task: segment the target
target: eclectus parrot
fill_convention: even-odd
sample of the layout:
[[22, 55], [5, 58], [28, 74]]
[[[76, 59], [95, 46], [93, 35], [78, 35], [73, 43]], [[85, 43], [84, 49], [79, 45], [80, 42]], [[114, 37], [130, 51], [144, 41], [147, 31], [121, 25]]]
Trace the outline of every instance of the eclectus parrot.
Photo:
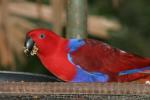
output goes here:
[[103, 83], [108, 82], [128, 82], [137, 80], [143, 78], [149, 77], [148, 81], [150, 77], [150, 74], [144, 73], [144, 71], [149, 71], [150, 69], [150, 58], [146, 58], [129, 53], [126, 52], [112, 47], [107, 44], [97, 40], [89, 39], [66, 39], [61, 37], [57, 35], [53, 32], [49, 30], [45, 29], [36, 29], [27, 33], [25, 43], [24, 45], [25, 47], [24, 53], [31, 55], [37, 55], [40, 60], [47, 70], [55, 75], [55, 76], [64, 81], [71, 82], [99, 82]]

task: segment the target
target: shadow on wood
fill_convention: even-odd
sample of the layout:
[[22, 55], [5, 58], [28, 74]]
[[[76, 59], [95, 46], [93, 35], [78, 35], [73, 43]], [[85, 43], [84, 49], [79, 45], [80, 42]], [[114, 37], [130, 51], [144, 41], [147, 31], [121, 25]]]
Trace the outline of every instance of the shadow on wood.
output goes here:
[[11, 81], [16, 82], [21, 82], [19, 81], [26, 82], [58, 82], [59, 80], [54, 77], [50, 76], [48, 76], [40, 74], [36, 74], [23, 72], [19, 72], [5, 71], [0, 71], [0, 82], [8, 81], [9, 82], [13, 82]]

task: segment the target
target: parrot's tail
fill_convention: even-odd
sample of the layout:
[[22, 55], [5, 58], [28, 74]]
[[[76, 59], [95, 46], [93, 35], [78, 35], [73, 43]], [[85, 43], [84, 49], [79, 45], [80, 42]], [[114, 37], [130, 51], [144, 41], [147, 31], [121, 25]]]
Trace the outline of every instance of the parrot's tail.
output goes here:
[[128, 70], [122, 71], [118, 73], [118, 77], [117, 80], [120, 82], [128, 82], [137, 80], [141, 79], [145, 79], [150, 81], [150, 66], [145, 67], [141, 68], [140, 68]]

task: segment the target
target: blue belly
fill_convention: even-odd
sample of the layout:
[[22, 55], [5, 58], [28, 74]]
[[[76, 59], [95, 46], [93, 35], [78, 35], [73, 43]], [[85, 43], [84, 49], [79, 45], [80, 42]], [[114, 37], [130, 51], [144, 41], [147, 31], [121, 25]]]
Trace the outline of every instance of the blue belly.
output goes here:
[[76, 66], [76, 72], [77, 72], [73, 80], [70, 81], [73, 82], [99, 82], [103, 83], [107, 82], [109, 78], [108, 75], [102, 73], [96, 72], [92, 72], [90, 73], [82, 69], [78, 66]]

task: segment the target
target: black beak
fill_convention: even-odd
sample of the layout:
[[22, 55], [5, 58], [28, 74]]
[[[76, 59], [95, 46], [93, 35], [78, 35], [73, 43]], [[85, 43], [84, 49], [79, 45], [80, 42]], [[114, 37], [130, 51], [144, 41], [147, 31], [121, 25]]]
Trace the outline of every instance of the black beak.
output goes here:
[[24, 45], [25, 49], [25, 51], [24, 49], [25, 54], [30, 55], [32, 50], [34, 46], [34, 42], [30, 37], [26, 37]]

